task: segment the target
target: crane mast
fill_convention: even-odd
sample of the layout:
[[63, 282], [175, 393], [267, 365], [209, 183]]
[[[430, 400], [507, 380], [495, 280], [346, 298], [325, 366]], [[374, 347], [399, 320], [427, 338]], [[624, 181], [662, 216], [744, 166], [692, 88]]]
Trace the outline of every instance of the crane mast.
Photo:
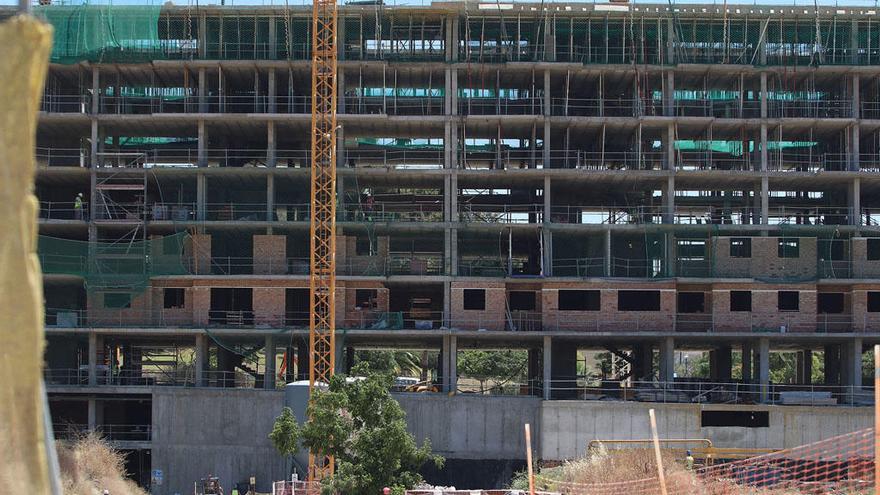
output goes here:
[[[312, 94], [311, 133], [310, 254], [310, 317], [309, 336], [310, 354], [309, 371], [310, 397], [313, 397], [316, 386], [328, 383], [334, 372], [335, 362], [335, 270], [336, 224], [336, 124], [337, 64], [337, 0], [314, 0], [312, 26]], [[333, 473], [334, 465], [332, 458], [320, 452], [309, 452], [309, 480], [318, 481]]]

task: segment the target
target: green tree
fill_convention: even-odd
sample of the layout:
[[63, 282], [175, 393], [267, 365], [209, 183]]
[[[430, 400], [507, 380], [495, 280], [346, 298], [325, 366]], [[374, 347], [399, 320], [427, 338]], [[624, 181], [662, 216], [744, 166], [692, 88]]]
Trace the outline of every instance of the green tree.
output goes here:
[[[334, 456], [336, 463], [336, 473], [322, 482], [324, 493], [379, 494], [386, 485], [399, 494], [422, 481], [419, 470], [428, 461], [442, 468], [443, 458], [432, 454], [429, 441], [417, 446], [414, 438], [406, 429], [405, 413], [389, 391], [393, 383], [392, 374], [372, 372], [367, 365], [358, 365], [351, 372], [358, 379], [348, 380], [342, 375], [333, 376], [326, 391], [316, 391], [308, 409], [308, 421], [297, 430], [304, 448]], [[277, 422], [273, 431], [297, 431]], [[291, 446], [288, 435], [281, 446]], [[289, 421], [283, 412], [279, 420]]]
[[466, 350], [459, 353], [458, 358], [457, 369], [462, 376], [479, 380], [481, 392], [485, 390], [486, 381], [493, 380], [500, 382], [519, 381], [525, 377], [528, 360], [528, 355], [526, 351], [514, 350], [486, 351], [480, 350]]
[[281, 414], [276, 419], [269, 437], [273, 445], [279, 453], [284, 457], [286, 461], [291, 461], [294, 455], [298, 452], [299, 448], [298, 444], [301, 434], [300, 428], [290, 408], [284, 407]]

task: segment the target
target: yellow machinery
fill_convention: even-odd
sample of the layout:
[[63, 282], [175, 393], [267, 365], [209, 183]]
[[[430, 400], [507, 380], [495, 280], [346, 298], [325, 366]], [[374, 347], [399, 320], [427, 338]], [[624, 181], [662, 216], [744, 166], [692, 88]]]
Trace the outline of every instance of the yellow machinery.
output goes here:
[[[729, 461], [749, 458], [776, 452], [781, 449], [722, 448], [715, 447], [710, 439], [660, 439], [661, 448], [669, 450], [691, 450], [694, 458], [704, 465], [712, 465], [718, 460]], [[633, 445], [637, 448], [647, 449], [652, 447], [653, 439], [634, 439], [600, 440], [596, 439], [589, 442], [586, 452], [590, 452], [602, 446], [606, 448], [612, 445], [622, 446], [627, 445]]]
[[[335, 264], [336, 226], [335, 222], [336, 206], [336, 132], [337, 50], [337, 0], [313, 0], [312, 39], [312, 93], [311, 140], [310, 247], [310, 356], [309, 371], [310, 393], [314, 392], [316, 385], [328, 383], [334, 372], [335, 360]], [[319, 481], [333, 473], [334, 466], [333, 459], [319, 452], [309, 452], [309, 477], [311, 481]]]

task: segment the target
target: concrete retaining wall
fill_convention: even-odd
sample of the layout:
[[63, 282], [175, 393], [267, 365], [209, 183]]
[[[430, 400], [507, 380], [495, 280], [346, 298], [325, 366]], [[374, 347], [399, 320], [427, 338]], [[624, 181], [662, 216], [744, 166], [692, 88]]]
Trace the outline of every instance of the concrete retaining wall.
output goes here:
[[219, 476], [227, 494], [234, 484], [246, 480], [252, 475], [257, 476], [257, 491], [270, 492], [272, 481], [286, 478], [284, 462], [267, 437], [283, 406], [283, 393], [257, 390], [177, 389], [156, 389], [153, 394], [153, 414], [152, 469], [163, 470], [163, 484], [152, 488], [153, 495], [167, 495], [192, 493], [194, 481], [211, 474]]
[[[789, 448], [872, 426], [873, 412], [872, 408], [805, 407], [783, 406], [734, 406], [687, 404], [654, 404], [629, 402], [547, 401], [542, 404], [540, 458], [548, 460], [561, 460], [583, 455], [589, 442], [594, 439], [650, 439], [648, 409], [654, 407], [657, 413], [659, 435], [670, 438], [709, 438], [716, 446], [735, 448]], [[769, 428], [721, 427], [701, 427], [701, 410], [726, 410], [769, 411]]]

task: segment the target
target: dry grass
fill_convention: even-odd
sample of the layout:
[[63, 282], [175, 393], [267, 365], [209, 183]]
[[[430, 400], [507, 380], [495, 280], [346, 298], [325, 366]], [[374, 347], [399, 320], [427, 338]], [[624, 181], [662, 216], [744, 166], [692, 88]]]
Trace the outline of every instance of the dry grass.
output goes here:
[[105, 440], [94, 434], [89, 434], [71, 441], [57, 441], [56, 446], [61, 474], [62, 491], [67, 495], [102, 495], [105, 489], [112, 495], [147, 495], [145, 491], [125, 477], [124, 462], [124, 455], [112, 448]]
[[[584, 458], [568, 462], [558, 467], [542, 469], [536, 484], [539, 490], [556, 491], [567, 494], [584, 495], [655, 495], [659, 493], [656, 464], [653, 449], [627, 449], [614, 451], [597, 451]], [[664, 451], [662, 455], [668, 495], [803, 495], [807, 493], [845, 493], [850, 494], [867, 493], [863, 487], [850, 487], [845, 491], [829, 491], [829, 487], [815, 487], [811, 490], [792, 488], [762, 488], [740, 484], [731, 480], [719, 479], [710, 480], [702, 479], [683, 466], [683, 452]]]

